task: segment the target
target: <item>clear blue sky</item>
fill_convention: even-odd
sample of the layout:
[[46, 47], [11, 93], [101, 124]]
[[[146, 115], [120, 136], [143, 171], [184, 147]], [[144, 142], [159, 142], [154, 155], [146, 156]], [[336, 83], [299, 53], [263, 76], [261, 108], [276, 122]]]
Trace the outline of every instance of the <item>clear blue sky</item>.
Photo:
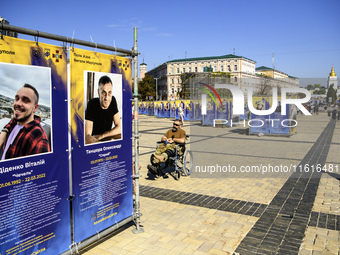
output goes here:
[[[110, 45], [126, 49], [131, 49], [133, 45], [133, 27], [138, 27], [138, 50], [141, 54], [138, 63], [146, 62], [149, 70], [169, 60], [184, 58], [215, 56], [232, 54], [235, 47], [235, 54], [249, 58], [257, 62], [256, 66], [272, 67], [272, 53], [275, 52], [275, 68], [290, 75], [300, 78], [327, 78], [333, 65], [339, 78], [340, 74], [340, 0], [264, 0], [260, 1], [246, 0], [237, 1], [223, 0], [202, 1], [198, 0], [148, 1], [115, 1], [111, 0], [97, 1], [57, 1], [39, 0], [35, 1], [19, 0], [1, 0], [0, 16], [8, 20], [10, 25], [22, 27], [65, 36], [90, 41]], [[34, 38], [21, 36], [21, 38], [34, 40]]]

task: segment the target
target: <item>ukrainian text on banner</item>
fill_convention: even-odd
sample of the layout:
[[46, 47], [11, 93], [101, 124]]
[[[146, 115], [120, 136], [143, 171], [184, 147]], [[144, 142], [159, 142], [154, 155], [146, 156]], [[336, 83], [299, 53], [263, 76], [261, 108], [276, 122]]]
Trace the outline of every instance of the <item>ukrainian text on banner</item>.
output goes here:
[[72, 148], [72, 168], [74, 200], [74, 240], [78, 242], [122, 220], [127, 218], [133, 214], [132, 163], [132, 145], [131, 141], [132, 133], [131, 108], [132, 88], [131, 59], [77, 49], [71, 49], [70, 53], [71, 75], [71, 90], [72, 104], [71, 108]]
[[68, 180], [67, 103], [67, 87], [66, 54], [62, 47], [28, 41], [4, 36], [4, 40], [0, 40], [0, 63], [1, 105], [0, 122], [1, 128], [6, 128], [7, 132], [1, 132], [0, 145], [6, 144], [5, 152], [1, 150], [0, 173], [0, 255], [25, 254], [35, 254], [40, 253], [52, 255], [59, 254], [66, 250], [71, 242], [70, 231], [70, 225]]

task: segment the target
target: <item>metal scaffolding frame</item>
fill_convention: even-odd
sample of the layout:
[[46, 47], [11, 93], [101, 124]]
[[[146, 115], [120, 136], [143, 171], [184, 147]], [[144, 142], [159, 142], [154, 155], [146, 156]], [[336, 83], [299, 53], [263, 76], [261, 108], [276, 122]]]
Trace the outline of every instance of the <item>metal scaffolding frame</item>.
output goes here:
[[[109, 234], [128, 222], [134, 221], [137, 228], [133, 229], [134, 234], [144, 232], [140, 225], [140, 219], [141, 215], [140, 211], [139, 188], [139, 177], [142, 177], [139, 173], [139, 138], [138, 115], [138, 108], [139, 107], [134, 107], [134, 130], [133, 134], [134, 144], [134, 157], [135, 157], [133, 178], [135, 183], [135, 192], [134, 215], [131, 216], [90, 237], [89, 238], [78, 243], [74, 243], [73, 236], [73, 227], [71, 226], [71, 239], [70, 249], [62, 253], [62, 255], [70, 255], [78, 252], [78, 249], [81, 249], [97, 241], [102, 237]], [[121, 53], [120, 56], [129, 56], [133, 58], [134, 74], [133, 78], [134, 80], [134, 90], [133, 97], [134, 105], [138, 106], [138, 56], [139, 54], [137, 50], [137, 28], [134, 28], [134, 43], [132, 50], [128, 50], [106, 45], [67, 37], [39, 31], [5, 24], [1, 21], [0, 26], [0, 35], [2, 40], [2, 31], [4, 30], [37, 37], [38, 38], [44, 38], [69, 43], [73, 48], [73, 45], [79, 45]], [[72, 202], [73, 194], [70, 195], [71, 225], [73, 221], [72, 212]], [[70, 157], [71, 155], [71, 148], [69, 148]], [[72, 192], [72, 187], [70, 187], [70, 193]], [[71, 158], [69, 158], [69, 162], [71, 162]], [[70, 178], [72, 176], [70, 171]], [[70, 179], [71, 184], [72, 179]], [[71, 163], [70, 168], [71, 170]]]
[[1, 22], [1, 29], [0, 30], [5, 30], [13, 32], [16, 32], [20, 34], [24, 34], [34, 36], [38, 38], [40, 37], [43, 38], [69, 43], [72, 45], [77, 44], [75, 45], [80, 45], [95, 48], [121, 53], [132, 57], [138, 56], [138, 52], [135, 49], [129, 50], [124, 49], [106, 45], [102, 44], [98, 44], [94, 42], [91, 42], [63, 36], [53, 34], [39, 31], [25, 28], [18, 27], [6, 24], [5, 24]]

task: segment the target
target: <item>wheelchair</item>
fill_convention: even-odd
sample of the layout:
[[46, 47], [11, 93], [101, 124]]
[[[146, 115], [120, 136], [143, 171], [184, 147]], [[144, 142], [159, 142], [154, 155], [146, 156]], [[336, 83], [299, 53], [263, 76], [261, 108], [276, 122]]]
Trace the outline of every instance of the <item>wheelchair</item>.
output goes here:
[[[193, 169], [193, 156], [192, 151], [186, 149], [186, 144], [184, 143], [177, 143], [176, 146], [174, 156], [170, 156], [167, 161], [168, 162], [161, 162], [157, 169], [157, 174], [160, 178], [160, 176], [165, 176], [169, 174], [176, 180], [179, 180], [180, 176], [189, 176], [191, 173]], [[159, 144], [163, 144], [165, 142], [157, 142], [157, 144], [156, 148], [158, 148]], [[150, 160], [151, 163], [153, 159], [153, 155], [152, 154]], [[186, 135], [186, 139], [190, 138], [188, 137], [190, 136]], [[178, 153], [180, 149], [182, 153]], [[150, 168], [149, 171], [150, 173]]]

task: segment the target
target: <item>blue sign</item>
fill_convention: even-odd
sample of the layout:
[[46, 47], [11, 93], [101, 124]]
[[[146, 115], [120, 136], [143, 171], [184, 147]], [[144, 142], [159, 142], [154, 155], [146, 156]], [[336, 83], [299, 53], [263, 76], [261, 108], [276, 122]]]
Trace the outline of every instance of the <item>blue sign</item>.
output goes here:
[[[17, 81], [22, 81], [31, 85], [40, 93], [39, 108], [34, 114], [40, 118], [35, 117], [35, 121], [29, 121], [19, 133], [15, 136], [11, 146], [19, 146], [21, 138], [30, 136], [29, 144], [25, 142], [12, 154], [5, 154], [6, 156], [0, 163], [0, 255], [31, 254], [57, 255], [68, 249], [71, 242], [70, 228], [68, 167], [68, 131], [67, 114], [66, 53], [63, 48], [41, 43], [37, 47], [35, 42], [30, 42], [9, 37], [4, 44], [21, 53], [13, 55], [11, 64], [0, 63], [0, 68], [3, 74], [0, 78], [0, 83], [7, 88], [6, 79], [11, 78]], [[16, 84], [11, 82], [12, 95], [6, 95], [14, 99], [15, 94], [24, 84], [20, 82]], [[27, 58], [22, 57], [27, 50]], [[9, 134], [12, 134], [13, 129], [9, 128]], [[43, 53], [52, 52], [52, 56]], [[47, 143], [42, 147], [43, 139]], [[19, 122], [20, 117], [14, 118]], [[23, 59], [29, 63], [22, 63]], [[58, 51], [58, 59], [55, 57]], [[0, 94], [5, 93], [4, 89]], [[34, 133], [29, 132], [34, 129]], [[16, 63], [21, 65], [12, 65]]]
[[[111, 81], [113, 98], [108, 109], [117, 108], [108, 119], [113, 122], [103, 134], [94, 134], [94, 128], [90, 140], [87, 134], [87, 123], [91, 123], [104, 121], [104, 118], [92, 121], [85, 113], [85, 121], [81, 117], [83, 108], [89, 110], [89, 102], [94, 98], [99, 104], [101, 99], [97, 100], [95, 96], [91, 98], [82, 99], [81, 96], [88, 93], [79, 93], [80, 98], [75, 100], [80, 102], [85, 106], [80, 108], [72, 128], [72, 177], [74, 198], [73, 202], [74, 220], [74, 241], [79, 242], [133, 215], [132, 153], [132, 145], [131, 141], [132, 133], [131, 111], [132, 85], [131, 72], [125, 73], [124, 68], [120, 68], [120, 63], [130, 61], [125, 59], [121, 60], [117, 57], [111, 61], [110, 55], [96, 53], [97, 61], [102, 63], [102, 66], [109, 67], [105, 61], [110, 61], [112, 67], [106, 73], [100, 72], [94, 72], [90, 75], [84, 74], [84, 82], [76, 83], [75, 77], [86, 70], [91, 70], [92, 66], [80, 66], [73, 61], [72, 54], [70, 60], [75, 67], [71, 69], [71, 84], [76, 91], [78, 86], [83, 86], [90, 91], [97, 91], [92, 87], [98, 85], [91, 80], [100, 80], [104, 77], [109, 77]], [[119, 134], [103, 136], [115, 132], [111, 130], [119, 130]], [[86, 55], [85, 53], [78, 53], [79, 49], [74, 49], [77, 54]], [[95, 77], [90, 80], [86, 80], [87, 76]], [[100, 117], [102, 111], [96, 108]], [[83, 87], [78, 87], [80, 91]], [[93, 138], [98, 140], [93, 142]]]

